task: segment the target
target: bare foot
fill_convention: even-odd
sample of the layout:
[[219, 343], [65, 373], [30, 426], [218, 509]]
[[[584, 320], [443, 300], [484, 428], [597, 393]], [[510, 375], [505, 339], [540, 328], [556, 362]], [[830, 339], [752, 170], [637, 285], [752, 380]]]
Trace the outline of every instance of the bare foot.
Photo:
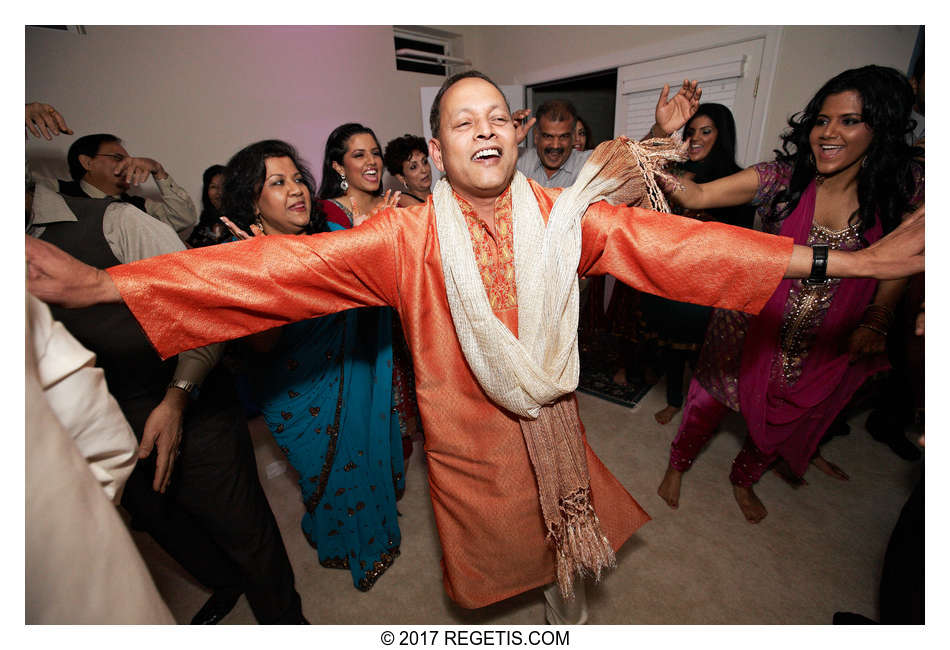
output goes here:
[[677, 470], [668, 464], [665, 474], [657, 492], [660, 497], [673, 509], [677, 510], [683, 472]]
[[625, 368], [622, 368], [616, 372], [613, 378], [613, 383], [620, 385], [627, 385], [628, 383]]
[[847, 473], [838, 466], [822, 457], [820, 454], [816, 454], [811, 460], [811, 463], [821, 471], [839, 480], [848, 481], [850, 477]]
[[773, 468], [776, 473], [787, 483], [793, 487], [797, 488], [808, 484], [804, 477], [800, 477], [795, 474], [786, 460], [781, 457], [775, 464]]
[[679, 407], [667, 405], [666, 407], [654, 414], [654, 417], [657, 422], [662, 425], [668, 424], [675, 415], [680, 411]]
[[767, 511], [764, 505], [755, 494], [751, 486], [745, 487], [733, 485], [734, 496], [745, 518], [751, 523], [758, 523], [766, 517]]

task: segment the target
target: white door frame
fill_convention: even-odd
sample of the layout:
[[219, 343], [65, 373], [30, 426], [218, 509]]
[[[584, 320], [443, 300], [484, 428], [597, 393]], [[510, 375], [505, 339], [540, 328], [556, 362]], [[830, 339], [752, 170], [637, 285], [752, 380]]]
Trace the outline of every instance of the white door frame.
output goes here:
[[758, 160], [769, 156], [772, 151], [762, 152], [762, 142], [773, 142], [773, 133], [766, 141], [764, 131], [769, 106], [783, 28], [779, 26], [737, 26], [733, 27], [710, 27], [708, 31], [610, 53], [584, 60], [567, 63], [527, 72], [515, 76], [514, 83], [526, 86], [595, 72], [677, 55], [690, 53], [758, 38], [765, 38], [757, 96], [752, 118], [749, 152], [758, 152]]

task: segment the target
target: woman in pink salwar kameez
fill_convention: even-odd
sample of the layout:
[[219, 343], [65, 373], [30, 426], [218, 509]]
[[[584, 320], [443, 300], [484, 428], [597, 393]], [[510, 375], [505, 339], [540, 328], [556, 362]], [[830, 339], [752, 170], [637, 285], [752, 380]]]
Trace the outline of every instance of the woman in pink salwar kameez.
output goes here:
[[[690, 386], [679, 431], [671, 446], [670, 462], [657, 493], [673, 508], [678, 507], [682, 477], [729, 409], [742, 412], [750, 434], [733, 462], [730, 478], [739, 507], [749, 522], [760, 522], [768, 513], [752, 488], [772, 462], [781, 459], [800, 478], [811, 461], [831, 475], [846, 481], [846, 473], [817, 454], [818, 445], [826, 430], [868, 376], [889, 367], [884, 356], [886, 332], [905, 281], [815, 280], [784, 280], [758, 316], [716, 309], [708, 328], [702, 354]], [[686, 208], [701, 209], [756, 203], [763, 231], [794, 237], [796, 244], [824, 245], [837, 250], [855, 250], [868, 246], [891, 230], [923, 200], [923, 167], [913, 159], [920, 151], [907, 144], [913, 95], [909, 82], [898, 71], [874, 65], [846, 71], [827, 82], [799, 115], [792, 118], [775, 163], [762, 163], [717, 181], [699, 185], [685, 181], [669, 187], [672, 200]]]

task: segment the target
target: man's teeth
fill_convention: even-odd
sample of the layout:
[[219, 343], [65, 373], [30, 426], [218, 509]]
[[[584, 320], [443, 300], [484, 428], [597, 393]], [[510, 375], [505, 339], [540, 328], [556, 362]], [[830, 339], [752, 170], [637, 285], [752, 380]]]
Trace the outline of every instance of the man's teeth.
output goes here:
[[500, 151], [497, 149], [487, 149], [477, 152], [473, 157], [474, 160], [480, 159], [493, 156], [500, 156]]

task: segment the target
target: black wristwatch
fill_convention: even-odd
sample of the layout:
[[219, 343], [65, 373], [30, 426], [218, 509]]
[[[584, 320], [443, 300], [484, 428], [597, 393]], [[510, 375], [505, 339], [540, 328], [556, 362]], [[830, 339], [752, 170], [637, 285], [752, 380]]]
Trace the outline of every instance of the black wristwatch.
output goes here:
[[803, 280], [803, 284], [812, 285], [823, 284], [828, 281], [827, 274], [827, 266], [829, 251], [829, 245], [816, 245], [812, 246], [813, 256], [811, 271], [809, 277]]

